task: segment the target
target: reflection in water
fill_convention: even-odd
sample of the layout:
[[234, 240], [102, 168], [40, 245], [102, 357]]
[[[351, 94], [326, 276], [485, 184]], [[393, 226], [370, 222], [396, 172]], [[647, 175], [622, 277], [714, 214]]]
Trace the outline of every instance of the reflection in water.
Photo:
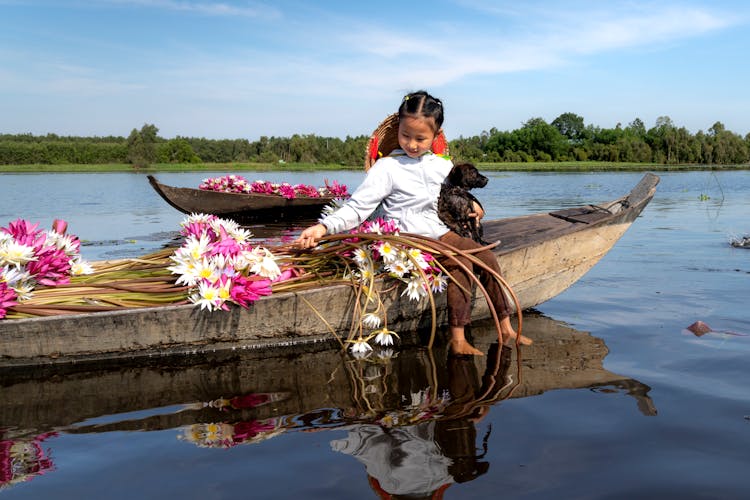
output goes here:
[[43, 441], [57, 434], [53, 432], [45, 433], [31, 437], [12, 439], [3, 439], [3, 434], [0, 430], [0, 490], [21, 482], [29, 480], [36, 476], [53, 470], [53, 463], [49, 451], [43, 447]]
[[[488, 355], [468, 358], [449, 356], [445, 345], [429, 350], [412, 348], [394, 353], [388, 349], [366, 359], [353, 359], [330, 345], [316, 344], [279, 351], [246, 351], [170, 357], [124, 366], [71, 365], [0, 373], [3, 397], [0, 401], [0, 428], [3, 450], [20, 450], [18, 443], [54, 446], [53, 433], [72, 435], [97, 433], [106, 441], [108, 432], [174, 430], [178, 439], [201, 447], [224, 448], [260, 442], [283, 433], [340, 430], [346, 435], [330, 439], [332, 450], [353, 456], [366, 467], [369, 483], [378, 494], [440, 494], [448, 485], [472, 480], [489, 470], [484, 456], [490, 443], [488, 430], [478, 445], [476, 423], [486, 418], [493, 405], [514, 398], [533, 396], [557, 389], [591, 389], [600, 394], [625, 393], [635, 398], [642, 414], [656, 414], [647, 385], [605, 370], [602, 363], [608, 351], [602, 340], [540, 315], [524, 315], [524, 332], [536, 341], [519, 352], [507, 347], [499, 350], [492, 322], [473, 325], [473, 343]], [[3, 451], [5, 463], [27, 464], [1, 477], [4, 484], [53, 468], [49, 452], [32, 454], [32, 458], [14, 461], [19, 451]]]
[[[393, 495], [407, 495], [411, 498], [441, 498], [445, 489], [455, 482], [465, 482], [474, 479], [489, 470], [489, 464], [482, 459], [487, 450], [477, 454], [475, 421], [484, 417], [491, 402], [510, 396], [513, 387], [517, 386], [508, 375], [512, 350], [508, 347], [499, 348], [495, 343], [491, 348], [484, 376], [480, 382], [474, 360], [468, 357], [448, 355], [447, 372], [436, 372], [438, 380], [437, 386], [412, 395], [412, 413], [394, 418], [380, 419], [374, 423], [355, 424], [347, 427], [347, 437], [330, 442], [333, 450], [353, 456], [365, 466], [370, 486], [382, 498], [389, 498]], [[435, 389], [436, 398], [430, 397], [431, 389]], [[482, 440], [486, 447], [488, 435]]]

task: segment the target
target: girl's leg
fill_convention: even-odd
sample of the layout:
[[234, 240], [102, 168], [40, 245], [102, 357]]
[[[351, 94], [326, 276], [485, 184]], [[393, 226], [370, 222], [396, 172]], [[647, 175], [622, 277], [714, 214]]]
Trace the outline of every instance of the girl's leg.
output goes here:
[[[465, 338], [465, 325], [469, 324], [471, 319], [471, 296], [463, 291], [472, 289], [472, 283], [471, 279], [458, 263], [450, 259], [445, 259], [441, 261], [447, 271], [451, 276], [446, 290], [449, 322], [451, 336], [450, 343], [451, 352], [455, 354], [482, 355], [481, 351], [472, 346]], [[453, 246], [460, 245], [462, 238], [453, 232], [449, 232], [440, 239]], [[472, 266], [469, 260], [459, 257], [457, 259], [471, 270]]]

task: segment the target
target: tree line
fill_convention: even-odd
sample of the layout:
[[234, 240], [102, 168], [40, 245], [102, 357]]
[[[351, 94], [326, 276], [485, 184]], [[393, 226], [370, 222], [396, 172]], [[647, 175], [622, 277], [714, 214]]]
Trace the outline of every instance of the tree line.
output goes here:
[[[603, 128], [584, 124], [584, 118], [573, 113], [563, 113], [550, 123], [540, 118], [532, 118], [516, 130], [502, 131], [493, 128], [478, 135], [466, 138], [462, 136], [449, 141], [451, 155], [462, 161], [497, 163], [502, 162], [599, 161], [632, 163], [738, 165], [750, 163], [750, 132], [743, 137], [726, 129], [720, 121], [704, 132], [691, 133], [684, 127], [677, 127], [668, 116], [659, 117], [649, 130], [638, 117], [624, 127], [619, 124], [614, 128]], [[295, 134], [291, 137], [261, 137], [255, 141], [244, 139], [215, 139], [180, 137], [166, 139], [158, 136], [158, 127], [145, 123], [141, 129], [133, 129], [128, 137], [76, 137], [55, 135], [37, 136], [29, 134], [0, 134], [0, 164], [13, 165], [48, 164], [93, 164], [128, 163], [136, 167], [144, 167], [154, 163], [271, 163], [286, 162], [361, 167], [368, 138], [364, 135], [342, 138]]]

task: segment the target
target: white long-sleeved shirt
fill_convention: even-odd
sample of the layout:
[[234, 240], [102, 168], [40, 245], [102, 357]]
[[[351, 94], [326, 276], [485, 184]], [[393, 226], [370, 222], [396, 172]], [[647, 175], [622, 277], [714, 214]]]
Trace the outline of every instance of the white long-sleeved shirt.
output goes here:
[[337, 233], [355, 228], [364, 221], [380, 206], [379, 215], [396, 221], [403, 232], [413, 233], [434, 238], [438, 238], [449, 231], [448, 227], [440, 221], [437, 212], [437, 205], [441, 184], [452, 168], [452, 162], [444, 157], [429, 153], [416, 158], [410, 158], [402, 150], [396, 149], [390, 156], [379, 159], [369, 170], [363, 182], [341, 208], [321, 221], [329, 234]]

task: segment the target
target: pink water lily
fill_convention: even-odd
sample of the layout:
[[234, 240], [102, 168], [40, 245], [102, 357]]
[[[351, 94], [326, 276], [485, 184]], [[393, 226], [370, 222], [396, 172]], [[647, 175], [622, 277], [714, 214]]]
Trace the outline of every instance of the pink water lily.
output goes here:
[[235, 257], [243, 251], [243, 247], [233, 238], [229, 236], [226, 230], [222, 225], [219, 229], [219, 234], [216, 241], [210, 246], [210, 255], [212, 256], [221, 254], [227, 257]]
[[346, 186], [335, 181], [330, 184], [326, 179], [324, 188], [305, 184], [273, 183], [269, 181], [261, 180], [250, 182], [239, 175], [227, 175], [222, 177], [204, 179], [198, 189], [234, 193], [250, 193], [282, 196], [288, 199], [292, 199], [299, 196], [317, 198], [323, 196], [331, 196], [339, 198], [350, 197]]
[[[2, 300], [6, 305], [2, 306], [4, 316], [6, 315], [10, 296], [8, 290], [12, 286], [16, 296], [13, 300], [26, 300], [30, 298], [35, 285], [55, 286], [69, 283], [72, 272], [72, 263], [76, 262], [78, 272], [85, 273], [91, 272], [90, 267], [79, 256], [80, 242], [76, 236], [65, 234], [68, 225], [65, 221], [57, 219], [53, 222], [53, 229], [49, 231], [40, 230], [38, 222], [33, 224], [23, 219], [18, 219], [9, 223], [7, 227], [0, 227], [0, 268], [6, 278]], [[8, 270], [13, 270], [14, 279], [8, 279]]]
[[4, 281], [0, 281], [0, 319], [4, 318], [7, 313], [7, 309], [17, 304], [17, 296], [15, 292], [12, 288], [8, 287]]
[[254, 279], [243, 276], [233, 279], [234, 285], [230, 290], [232, 301], [245, 308], [248, 308], [249, 304], [264, 296], [272, 295], [271, 282], [269, 279]]

